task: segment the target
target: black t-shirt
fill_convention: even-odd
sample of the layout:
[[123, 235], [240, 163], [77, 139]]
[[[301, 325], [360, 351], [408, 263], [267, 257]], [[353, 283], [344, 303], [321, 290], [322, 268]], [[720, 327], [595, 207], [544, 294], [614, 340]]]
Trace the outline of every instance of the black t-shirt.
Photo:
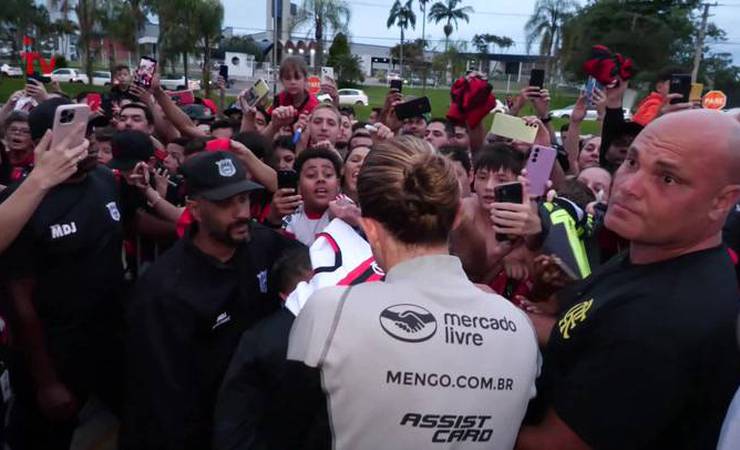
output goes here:
[[[43, 325], [50, 355], [56, 360], [98, 348], [116, 330], [115, 326], [122, 318], [120, 299], [122, 275], [121, 251], [122, 245], [122, 231], [117, 188], [112, 172], [106, 168], [99, 167], [91, 171], [81, 182], [61, 184], [50, 191], [42, 201], [16, 240], [0, 258], [3, 277], [8, 281], [31, 278], [35, 281], [33, 298], [37, 313]], [[2, 195], [3, 201], [15, 189], [17, 185], [8, 188]]]
[[300, 244], [258, 224], [251, 224], [251, 241], [239, 247], [230, 261], [225, 264], [203, 253], [193, 244], [189, 234], [179, 241], [159, 259], [140, 277], [128, 312], [129, 380], [129, 412], [122, 442], [123, 449], [204, 449], [210, 446], [213, 411], [218, 390], [233, 353], [243, 332], [257, 321], [277, 308], [278, 300], [269, 298], [267, 282], [272, 264], [287, 250]]
[[575, 295], [554, 326], [544, 357], [543, 373], [539, 385], [540, 398], [588, 444], [597, 449], [715, 449], [724, 414], [740, 382], [740, 360], [735, 335], [735, 327], [738, 315], [738, 292], [732, 267], [725, 247], [718, 247], [647, 265], [632, 265], [627, 255], [616, 257], [572, 291]]

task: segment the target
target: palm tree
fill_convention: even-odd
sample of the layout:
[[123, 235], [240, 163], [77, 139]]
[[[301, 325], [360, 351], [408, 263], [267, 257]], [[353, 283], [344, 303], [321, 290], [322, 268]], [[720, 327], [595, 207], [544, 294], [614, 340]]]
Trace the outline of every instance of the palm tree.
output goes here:
[[101, 9], [99, 4], [99, 0], [78, 0], [75, 9], [78, 20], [80, 33], [79, 40], [82, 45], [83, 60], [82, 61], [84, 70], [90, 80], [92, 79], [93, 59], [91, 44], [96, 37], [96, 24], [98, 24], [101, 16]]
[[429, 19], [437, 23], [447, 21], [443, 29], [445, 36], [445, 52], [449, 47], [449, 38], [454, 29], [457, 29], [459, 20], [463, 20], [469, 24], [469, 14], [474, 12], [473, 8], [468, 6], [462, 7], [457, 7], [463, 0], [446, 0], [440, 1], [432, 5], [429, 14]]
[[213, 44], [220, 39], [224, 15], [224, 9], [220, 0], [197, 0], [194, 12], [195, 22], [193, 31], [203, 46], [203, 60], [202, 85], [205, 90], [205, 97], [208, 97], [210, 93], [210, 80], [211, 64], [210, 55]]
[[350, 19], [351, 12], [347, 3], [343, 0], [304, 0], [303, 4], [294, 18], [290, 28], [291, 32], [296, 29], [308, 25], [309, 27], [308, 32], [314, 31], [314, 37], [316, 45], [316, 50], [314, 66], [316, 68], [321, 67], [323, 63], [323, 54], [325, 31], [331, 30], [335, 34], [339, 32], [347, 33], [347, 29]]
[[426, 91], [426, 87], [428, 75], [428, 71], [425, 56], [426, 45], [427, 45], [425, 34], [425, 28], [427, 16], [427, 4], [432, 0], [419, 0], [419, 4], [422, 15], [422, 60], [425, 60], [424, 67], [424, 75], [422, 83], [423, 91], [424, 92]]
[[540, 54], [549, 57], [559, 50], [563, 29], [564, 23], [572, 14], [578, 6], [574, 0], [537, 0], [535, 5], [534, 12], [525, 25], [527, 52], [529, 52], [533, 43], [538, 39], [540, 40]]
[[416, 16], [412, 8], [412, 0], [406, 0], [405, 4], [402, 4], [400, 0], [395, 0], [395, 1], [391, 8], [387, 22], [387, 28], [391, 28], [393, 25], [397, 25], [400, 29], [401, 36], [400, 55], [400, 75], [403, 79], [403, 51], [405, 35], [405, 31], [408, 27], [415, 28]]

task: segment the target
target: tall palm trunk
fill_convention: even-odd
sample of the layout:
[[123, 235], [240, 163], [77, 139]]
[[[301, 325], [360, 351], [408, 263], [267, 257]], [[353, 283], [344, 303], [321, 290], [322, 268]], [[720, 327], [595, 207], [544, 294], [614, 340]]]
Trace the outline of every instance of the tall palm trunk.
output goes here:
[[426, 7], [424, 3], [421, 4], [422, 16], [422, 56], [421, 58], [424, 65], [422, 85], [423, 91], [424, 94], [426, 91], [427, 82], [428, 74], [428, 65], [426, 64], [425, 55], [426, 42], [425, 37], [426, 12]]
[[404, 69], [403, 63], [404, 53], [404, 30], [402, 26], [401, 29], [401, 36], [400, 57], [400, 76], [403, 81]]
[[184, 72], [185, 84], [185, 88], [188, 89], [189, 87], [188, 63], [188, 52], [183, 52], [183, 64]]
[[208, 98], [210, 94], [210, 42], [207, 34], [204, 38], [204, 61], [202, 83], [202, 88], [204, 85], [205, 93], [205, 97]]
[[320, 16], [316, 14], [315, 25], [315, 32], [316, 52], [314, 62], [314, 73], [318, 73], [318, 69], [323, 66], [323, 50], [324, 46], [323, 39], [323, 24]]

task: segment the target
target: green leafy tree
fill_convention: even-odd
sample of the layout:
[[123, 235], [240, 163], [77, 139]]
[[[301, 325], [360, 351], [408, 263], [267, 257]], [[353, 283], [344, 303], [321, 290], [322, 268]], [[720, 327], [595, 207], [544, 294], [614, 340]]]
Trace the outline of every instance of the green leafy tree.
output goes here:
[[[560, 56], [567, 72], [580, 78], [583, 74], [581, 68], [583, 62], [588, 56], [593, 45], [602, 44], [633, 59], [640, 72], [640, 79], [652, 80], [656, 72], [669, 65], [685, 65], [690, 67], [699, 18], [695, 14], [700, 2], [692, 0], [655, 0], [650, 2], [637, 2], [626, 8], [617, 2], [605, 1], [589, 3], [576, 14], [568, 19], [563, 29], [563, 44]], [[722, 31], [710, 23], [707, 35], [707, 40], [722, 39]]]
[[459, 7], [462, 0], [445, 0], [433, 4], [429, 12], [429, 19], [434, 21], [435, 23], [446, 22], [443, 28], [445, 36], [445, 51], [447, 51], [449, 46], [449, 38], [453, 31], [458, 28], [459, 22], [462, 20], [469, 24], [469, 14], [474, 12], [473, 8], [469, 6]]
[[313, 31], [316, 44], [315, 67], [321, 67], [323, 63], [324, 38], [330, 29], [335, 34], [339, 32], [346, 32], [350, 19], [351, 13], [348, 3], [342, 0], [304, 0], [303, 4], [294, 18], [290, 28], [293, 31], [303, 27], [309, 27], [309, 32]]
[[400, 58], [400, 54], [403, 53], [404, 57], [405, 65], [409, 69], [412, 74], [420, 78], [426, 77], [427, 71], [430, 65], [426, 61], [424, 57], [425, 42], [421, 39], [418, 39], [412, 42], [405, 42], [402, 49], [400, 43], [390, 49], [391, 58]]
[[48, 12], [43, 6], [36, 5], [33, 0], [5, 0], [0, 9], [0, 40], [11, 47], [11, 57], [15, 60], [19, 60], [23, 35], [27, 35], [38, 39], [44, 35], [51, 27]]
[[415, 28], [416, 21], [416, 17], [412, 7], [412, 0], [407, 0], [404, 4], [399, 0], [395, 0], [395, 1], [391, 8], [387, 22], [387, 28], [397, 25], [400, 30], [400, 39], [401, 44], [400, 51], [400, 74], [403, 79], [404, 71], [404, 57], [403, 50], [405, 38], [405, 30], [409, 28]]
[[539, 40], [540, 44], [539, 55], [552, 56], [559, 50], [562, 39], [563, 27], [568, 18], [575, 12], [577, 5], [574, 0], [537, 0], [534, 8], [534, 12], [525, 25], [526, 40], [527, 52], [529, 53], [534, 42]]
[[203, 60], [202, 81], [205, 92], [205, 96], [208, 97], [210, 93], [211, 55], [211, 50], [214, 45], [220, 39], [224, 15], [224, 10], [223, 6], [219, 0], [196, 0], [193, 14], [195, 18], [192, 29], [198, 41], [203, 47]]
[[100, 18], [104, 14], [99, 0], [78, 0], [75, 9], [79, 25], [79, 42], [81, 43], [82, 57], [82, 66], [84, 71], [91, 81], [92, 75], [94, 55], [90, 44], [99, 36], [100, 30], [95, 28], [99, 23]]
[[335, 37], [328, 53], [327, 65], [333, 67], [338, 84], [342, 87], [353, 86], [359, 82], [364, 82], [364, 76], [362, 72], [360, 57], [352, 55], [347, 37], [342, 33], [338, 33]]

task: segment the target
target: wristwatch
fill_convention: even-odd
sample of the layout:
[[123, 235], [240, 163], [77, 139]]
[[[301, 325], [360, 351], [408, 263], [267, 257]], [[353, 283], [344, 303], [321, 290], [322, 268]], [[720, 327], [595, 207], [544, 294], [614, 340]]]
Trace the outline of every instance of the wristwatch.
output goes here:
[[547, 113], [549, 114], [545, 117], [539, 119], [545, 124], [549, 123], [552, 119], [552, 113]]

